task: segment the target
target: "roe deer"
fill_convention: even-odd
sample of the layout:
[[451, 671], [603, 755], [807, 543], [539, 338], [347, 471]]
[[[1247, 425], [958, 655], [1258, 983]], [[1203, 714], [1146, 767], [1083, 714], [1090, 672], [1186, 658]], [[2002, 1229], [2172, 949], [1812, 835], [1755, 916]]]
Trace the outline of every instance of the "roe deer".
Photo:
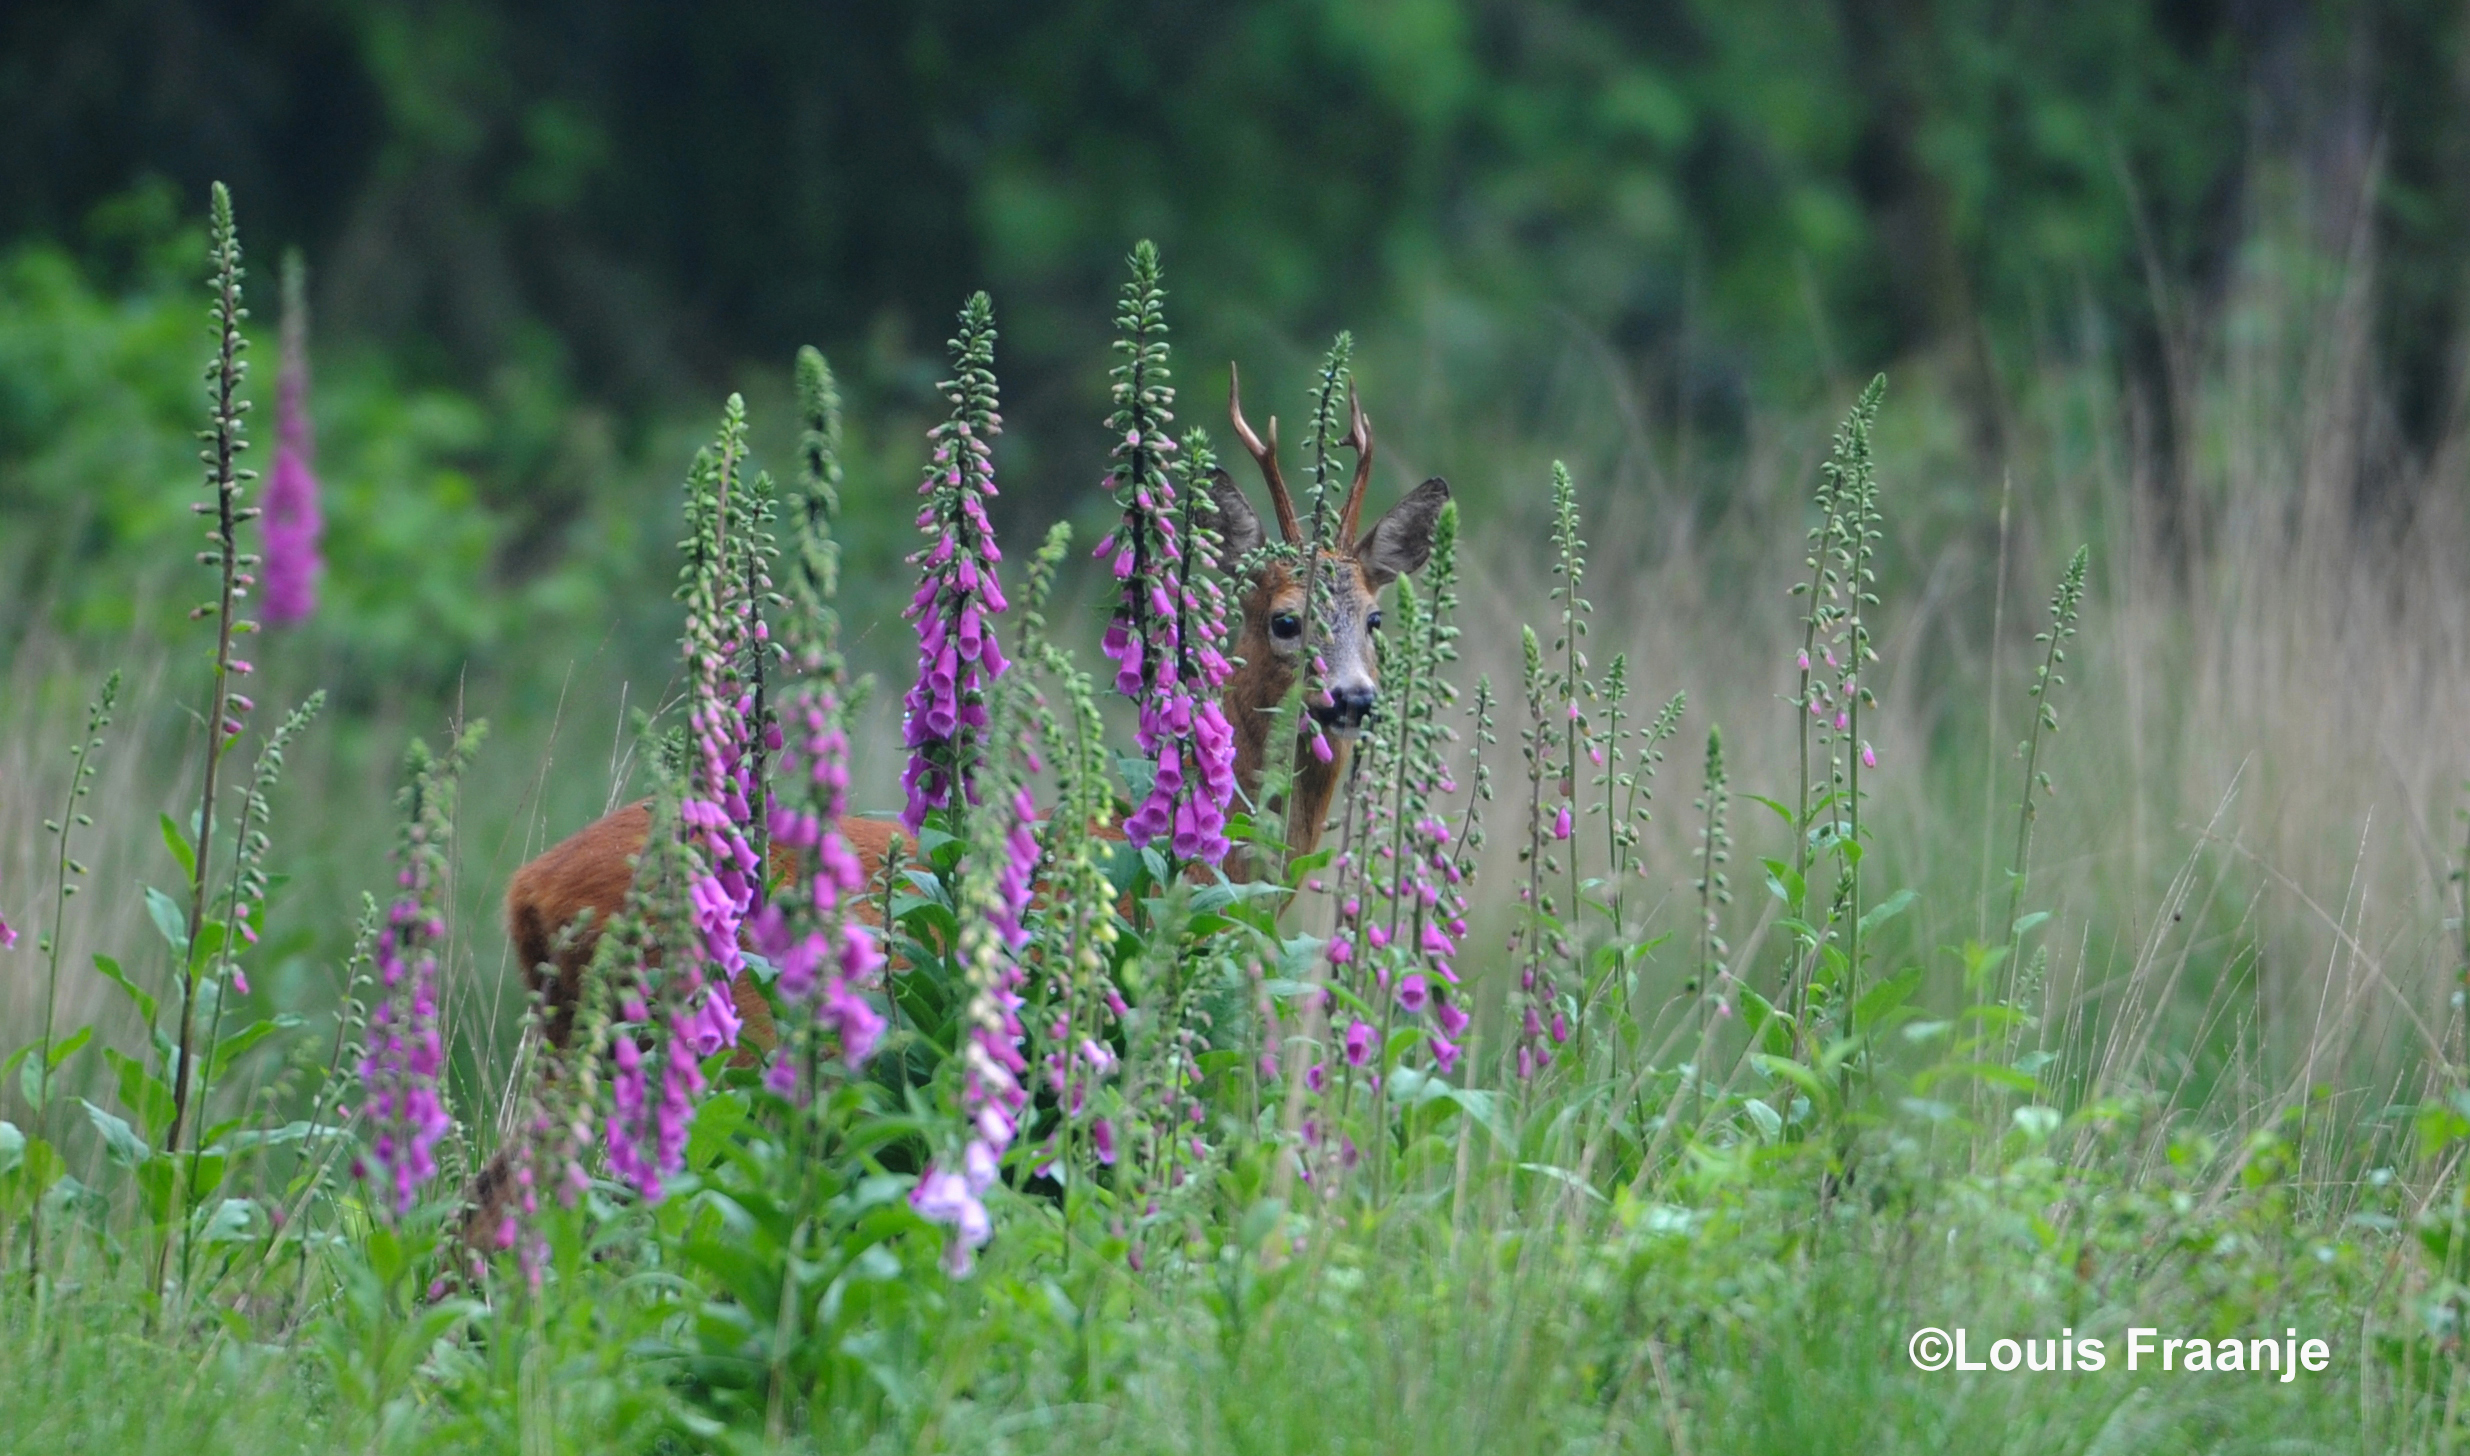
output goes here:
[[[1246, 798], [1258, 798], [1277, 710], [1303, 666], [1307, 573], [1326, 583], [1327, 614], [1314, 646], [1324, 668], [1325, 699], [1308, 707], [1335, 745], [1326, 763], [1297, 740], [1288, 838], [1293, 854], [1315, 848], [1346, 765], [1349, 741], [1360, 732], [1378, 697], [1373, 644], [1381, 589], [1424, 565], [1449, 487], [1440, 477], [1424, 481], [1354, 541], [1374, 458], [1368, 418], [1351, 396], [1349, 445], [1357, 454], [1356, 469], [1330, 544], [1308, 542], [1276, 461], [1276, 419], [1264, 444], [1242, 416], [1238, 381], [1230, 365], [1230, 418], [1264, 475], [1283, 541], [1298, 558], [1270, 561], [1255, 572], [1241, 592], [1240, 665], [1222, 687], [1221, 703], [1235, 735], [1235, 779]], [[506, 893], [507, 925], [518, 958], [547, 1002], [546, 1037], [557, 1049], [566, 1047], [583, 975], [601, 927], [620, 910], [650, 826], [650, 803], [639, 800], [587, 826], [517, 870]], [[1224, 470], [1209, 477], [1210, 499], [1232, 563], [1266, 540], [1259, 516]], [[847, 815], [837, 823], [871, 883], [904, 835], [889, 821]], [[773, 1045], [772, 1020], [750, 978], [739, 978], [732, 990], [750, 1040], [762, 1051]], [[561, 944], [561, 933], [588, 908], [592, 920]]]

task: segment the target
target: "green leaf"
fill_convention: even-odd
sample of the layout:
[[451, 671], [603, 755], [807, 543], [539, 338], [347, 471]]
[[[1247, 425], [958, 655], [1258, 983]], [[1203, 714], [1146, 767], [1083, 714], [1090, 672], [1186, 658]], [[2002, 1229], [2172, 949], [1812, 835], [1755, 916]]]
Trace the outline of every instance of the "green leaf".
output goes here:
[[1806, 885], [1802, 875], [1786, 862], [1775, 858], [1763, 858], [1762, 863], [1768, 871], [1767, 882], [1770, 893], [1788, 905], [1800, 905], [1806, 897]]
[[1880, 1022], [1902, 1006], [1918, 988], [1922, 977], [1921, 967], [1912, 966], [1893, 976], [1878, 982], [1860, 995], [1854, 1003], [1851, 1024], [1865, 1031], [1878, 1026]]
[[1783, 1127], [1783, 1119], [1775, 1109], [1762, 1101], [1751, 1099], [1741, 1104], [1765, 1140], [1772, 1141], [1780, 1137]]
[[1763, 1045], [1773, 1054], [1786, 1054], [1791, 1050], [1793, 1025], [1791, 1018], [1782, 1013], [1757, 992], [1744, 988], [1741, 995], [1744, 1026], [1750, 1034], [1753, 1045]]
[[31, 1054], [38, 1049], [33, 1043], [12, 1054], [8, 1064], [17, 1067], [21, 1092], [29, 1107], [39, 1110], [45, 1105], [46, 1081], [39, 1059]]
[[1832, 1105], [1832, 1091], [1815, 1071], [1794, 1059], [1764, 1054], [1753, 1054], [1753, 1061], [1769, 1073], [1792, 1083], [1806, 1093], [1814, 1105], [1827, 1106]]
[[728, 1091], [706, 1098], [697, 1110], [689, 1133], [685, 1155], [687, 1167], [699, 1172], [709, 1167], [734, 1133], [747, 1121], [751, 1100], [744, 1091]]
[[152, 1074], [144, 1064], [108, 1046], [101, 1054], [115, 1072], [117, 1092], [122, 1103], [133, 1111], [147, 1129], [150, 1138], [168, 1126], [173, 1112], [173, 1097], [167, 1085]]
[[1925, 1092], [1942, 1081], [1966, 1077], [2024, 1092], [2037, 1091], [2037, 1079], [2007, 1066], [1985, 1062], [1960, 1062], [1943, 1064], [1926, 1068], [1914, 1077], [1913, 1084], [1915, 1092]]
[[251, 1236], [251, 1224], [259, 1209], [251, 1199], [227, 1198], [219, 1202], [198, 1231], [199, 1238], [203, 1243], [212, 1244], [247, 1241]]
[[1248, 1251], [1257, 1251], [1263, 1243], [1284, 1221], [1286, 1210], [1285, 1201], [1272, 1198], [1264, 1198], [1253, 1204], [1246, 1212], [1237, 1232], [1237, 1246]]
[[93, 1030], [90, 1025], [81, 1027], [67, 1037], [55, 1041], [51, 1049], [49, 1060], [50, 1067], [56, 1070], [71, 1056], [84, 1047], [92, 1038]]
[[41, 1138], [27, 1138], [10, 1124], [0, 1121], [0, 1208], [20, 1197], [40, 1196], [62, 1180], [66, 1170], [64, 1161], [49, 1142]]
[[186, 878], [194, 882], [196, 875], [195, 853], [187, 838], [167, 812], [157, 815], [163, 841]]
[[1918, 897], [1914, 890], [1907, 888], [1897, 891], [1887, 899], [1862, 915], [1857, 924], [1857, 932], [1864, 937], [1870, 935], [1876, 928], [1899, 915], [1912, 905]]
[[113, 1161], [129, 1167], [135, 1167], [147, 1161], [151, 1154], [151, 1148], [126, 1121], [81, 1098], [90, 1119], [103, 1139], [106, 1149]]
[[293, 1015], [284, 1015], [251, 1023], [239, 1031], [224, 1038], [211, 1059], [208, 1076], [219, 1080], [227, 1070], [251, 1049], [275, 1032], [303, 1025], [303, 1018]]
[[[1401, 1065], [1394, 1068], [1388, 1076], [1388, 1096], [1393, 1103], [1403, 1106], [1416, 1106], [1428, 1101], [1446, 1099], [1453, 1090], [1446, 1081], [1421, 1068]], [[1409, 1028], [1410, 1034], [1420, 1034]]]
[[1760, 805], [1770, 810], [1790, 828], [1795, 825], [1794, 811], [1788, 806], [1774, 799], [1754, 794], [1745, 794], [1738, 797]]
[[312, 1126], [307, 1120], [297, 1120], [277, 1128], [269, 1129], [243, 1128], [225, 1139], [218, 1139], [212, 1144], [226, 1152], [235, 1153], [260, 1147], [279, 1146], [310, 1140], [332, 1141], [349, 1137], [348, 1129], [331, 1125]]
[[92, 958], [97, 971], [120, 988], [144, 1018], [150, 1027], [158, 1021], [159, 1006], [156, 998], [136, 985], [129, 979], [116, 959], [106, 955], [97, 954]]
[[2016, 920], [2012, 928], [2012, 935], [2019, 938], [2051, 918], [2051, 913], [2046, 911], [2036, 911], [2025, 915]]
[[1522, 1162], [1517, 1165], [1520, 1170], [1535, 1173], [1563, 1183], [1600, 1203], [1608, 1201], [1603, 1194], [1573, 1171], [1552, 1165], [1527, 1162]]
[[186, 916], [179, 904], [150, 885], [144, 891], [148, 913], [159, 932], [177, 957], [185, 957], [189, 949], [189, 939]]
[[198, 926], [189, 948], [189, 967], [193, 973], [202, 972], [215, 961], [235, 937], [227, 923], [217, 919], [206, 919]]
[[2062, 1115], [2057, 1109], [2037, 1104], [2015, 1107], [2011, 1118], [2018, 1129], [2031, 1141], [2036, 1143], [2044, 1141], [2062, 1124]]

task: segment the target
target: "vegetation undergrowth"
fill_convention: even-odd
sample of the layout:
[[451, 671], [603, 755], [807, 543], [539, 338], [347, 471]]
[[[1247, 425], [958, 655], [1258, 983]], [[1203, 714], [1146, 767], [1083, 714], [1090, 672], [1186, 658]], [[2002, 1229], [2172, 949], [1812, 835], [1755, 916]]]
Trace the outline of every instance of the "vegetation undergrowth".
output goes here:
[[[302, 542], [252, 525], [239, 235], [220, 187], [209, 222], [215, 329], [205, 447], [213, 644], [195, 736], [199, 800], [151, 820], [168, 889], [138, 886], [162, 946], [66, 956], [59, 908], [92, 885], [93, 784], [116, 771], [123, 678], [105, 680], [74, 744], [48, 885], [0, 885], [32, 936], [6, 964], [107, 982], [145, 1035], [53, 1020], [1, 1063], [23, 1109], [0, 1127], [0, 1431], [31, 1448], [686, 1449], [1657, 1450], [2451, 1445], [2463, 1416], [2470, 1100], [2451, 1023], [2367, 1106], [2340, 1072], [2344, 1016], [2321, 1016], [2273, 1094], [2236, 1107], [2188, 1096], [2185, 1051], [2159, 1032], [2198, 928], [2233, 972], [2243, 943], [2185, 871], [2117, 989], [2055, 935], [2034, 857], [2097, 556], [2074, 551], [2038, 625], [2019, 746], [1992, 764], [2002, 824], [1965, 943], [1928, 945], [1875, 795], [1899, 766], [1874, 730], [1898, 683], [1882, 628], [1899, 495], [1876, 447], [1886, 383], [1859, 391], [1817, 472], [1791, 597], [1768, 625], [1784, 701], [1722, 725], [1622, 652], [1595, 662], [1583, 491], [1565, 465], [1550, 471], [1549, 593], [1510, 681], [1461, 684], [1467, 531], [1454, 504], [1369, 616], [1380, 708], [1350, 740], [1330, 715], [1343, 636], [1340, 452], [1370, 459], [1344, 334], [1314, 376], [1299, 540], [1244, 536], [1204, 430], [1177, 431], [1162, 263], [1146, 243], [1130, 255], [1107, 434], [1109, 675], [1086, 671], [1049, 621], [1071, 530], [1007, 557], [989, 515], [1002, 431], [993, 300], [967, 300], [920, 490], [901, 839], [872, 867], [853, 848], [851, 712], [883, 689], [849, 670], [836, 609], [842, 405], [820, 354], [798, 358], [796, 478], [785, 490], [755, 465], [739, 396], [685, 476], [680, 697], [632, 723], [652, 826], [619, 911], [563, 930], [592, 948], [572, 1004], [539, 990], [514, 1065], [462, 1076], [496, 1041], [447, 1013], [459, 793], [484, 725], [405, 752], [394, 883], [362, 898], [330, 1014], [268, 1005], [247, 980], [271, 956], [280, 770], [324, 701], [311, 693], [277, 721], [250, 698], [253, 587]], [[1247, 631], [1248, 584], [1267, 571], [1301, 582], [1295, 673], [1258, 785], [1239, 784], [1224, 702]], [[1984, 1370], [1918, 1369], [1923, 1329], [1963, 1330]], [[1303, 777], [1344, 757], [1328, 824], [1294, 823]], [[1746, 778], [1747, 743], [1784, 744], [1776, 783]], [[1698, 792], [1684, 815], [1668, 752], [1687, 742]], [[2470, 931], [2439, 926], [2447, 971], [2470, 971]], [[1108, 734], [1108, 687], [1138, 716], [1130, 748]], [[2139, 1329], [2177, 1343], [2126, 1368]]]

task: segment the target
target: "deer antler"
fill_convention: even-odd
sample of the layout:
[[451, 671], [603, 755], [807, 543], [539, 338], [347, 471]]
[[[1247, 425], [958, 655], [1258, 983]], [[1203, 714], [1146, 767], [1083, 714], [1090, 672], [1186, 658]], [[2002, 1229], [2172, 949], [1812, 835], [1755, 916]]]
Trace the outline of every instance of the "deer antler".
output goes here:
[[1230, 360], [1230, 416], [1236, 433], [1261, 470], [1269, 490], [1283, 540], [1290, 546], [1303, 546], [1304, 537], [1294, 506], [1281, 475], [1276, 458], [1276, 417], [1269, 418], [1269, 439], [1266, 446], [1246, 421], [1241, 407], [1239, 378], [1235, 364]]
[[1357, 465], [1341, 515], [1335, 545], [1341, 551], [1353, 549], [1372, 469], [1374, 454], [1373, 436], [1367, 415], [1362, 409], [1350, 381], [1350, 431], [1345, 443], [1358, 454]]

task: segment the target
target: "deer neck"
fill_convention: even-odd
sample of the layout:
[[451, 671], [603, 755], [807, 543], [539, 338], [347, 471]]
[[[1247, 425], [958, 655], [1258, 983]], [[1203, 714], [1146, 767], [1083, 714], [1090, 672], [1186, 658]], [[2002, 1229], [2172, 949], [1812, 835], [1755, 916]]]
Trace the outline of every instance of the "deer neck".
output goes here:
[[[1223, 704], [1235, 737], [1235, 778], [1242, 795], [1259, 811], [1262, 785], [1276, 727], [1282, 721], [1275, 710], [1292, 684], [1292, 673], [1278, 673], [1264, 648], [1224, 685]], [[1331, 737], [1332, 759], [1325, 763], [1310, 751], [1307, 741], [1294, 741], [1293, 778], [1285, 810], [1289, 855], [1309, 854], [1316, 848], [1347, 767], [1350, 745], [1345, 739]]]

